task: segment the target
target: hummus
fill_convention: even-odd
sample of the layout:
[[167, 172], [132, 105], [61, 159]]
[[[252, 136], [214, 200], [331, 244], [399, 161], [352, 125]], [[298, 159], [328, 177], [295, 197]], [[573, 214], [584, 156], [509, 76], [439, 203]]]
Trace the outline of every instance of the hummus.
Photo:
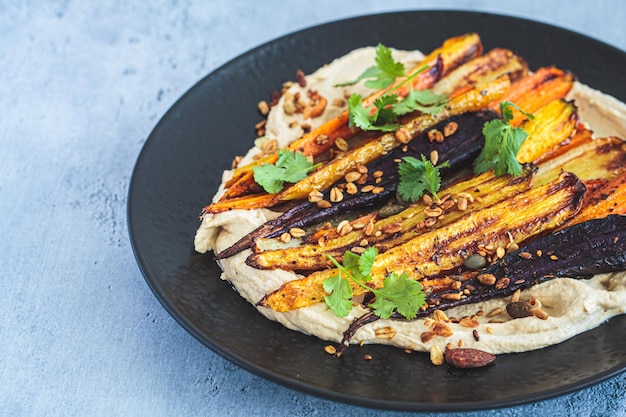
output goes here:
[[[458, 307], [444, 311], [448, 317], [475, 317], [478, 327], [467, 327], [460, 323], [447, 323], [454, 334], [446, 337], [437, 336], [423, 343], [422, 334], [430, 329], [431, 318], [408, 321], [378, 320], [360, 328], [351, 339], [352, 343], [380, 343], [420, 351], [428, 351], [436, 344], [442, 349], [449, 343], [455, 346], [473, 347], [495, 354], [533, 350], [558, 343], [598, 326], [612, 317], [626, 312], [626, 272], [599, 275], [587, 280], [559, 278], [535, 286], [521, 293], [522, 301], [534, 297], [549, 317], [543, 320], [533, 316], [511, 320], [504, 310], [510, 299], [499, 299]], [[297, 83], [290, 87], [267, 117], [266, 136], [271, 139], [277, 139], [281, 147], [302, 135], [302, 123], [308, 123], [312, 129], [345, 108], [338, 105], [347, 95], [356, 92], [364, 96], [370, 91], [360, 83], [354, 86], [338, 88], [336, 84], [354, 79], [374, 62], [375, 48], [361, 48], [336, 60], [306, 77], [307, 86], [303, 89]], [[266, 209], [252, 210], [235, 210], [214, 215], [205, 215], [195, 237], [195, 249], [201, 253], [213, 250], [219, 252], [229, 247], [245, 235], [280, 214]], [[279, 322], [288, 328], [334, 342], [341, 342], [342, 335], [355, 318], [362, 316], [368, 310], [355, 306], [346, 318], [337, 317], [324, 303], [318, 303], [283, 314], [264, 307], [258, 307], [259, 312], [269, 319]], [[568, 98], [575, 100], [581, 119], [591, 127], [597, 137], [610, 136], [626, 137], [626, 105], [607, 95], [576, 82]], [[255, 305], [265, 294], [276, 290], [284, 283], [301, 277], [290, 271], [253, 269], [244, 262], [252, 251], [248, 249], [234, 256], [221, 260], [222, 278], [231, 282], [243, 298]], [[286, 114], [282, 100], [298, 93], [305, 94], [308, 89], [316, 90], [329, 102], [321, 117], [303, 120], [301, 113]], [[418, 63], [422, 56], [419, 52], [394, 51], [394, 57], [408, 68]], [[225, 171], [221, 188], [213, 199], [217, 200], [223, 191], [223, 183], [232, 176], [232, 171]], [[254, 154], [260, 152], [258, 147], [250, 150], [240, 163], [250, 162]], [[475, 337], [475, 330], [480, 335], [479, 340]], [[500, 308], [502, 313], [493, 315]]]

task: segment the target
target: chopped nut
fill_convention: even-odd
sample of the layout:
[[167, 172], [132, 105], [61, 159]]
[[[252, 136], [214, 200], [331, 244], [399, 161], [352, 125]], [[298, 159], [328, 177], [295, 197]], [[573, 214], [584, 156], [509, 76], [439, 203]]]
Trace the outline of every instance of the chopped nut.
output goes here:
[[382, 232], [387, 234], [391, 234], [396, 233], [401, 231], [403, 227], [402, 223], [398, 222], [394, 223], [393, 223], [386, 225], [382, 228]]
[[275, 139], [270, 139], [272, 140], [267, 140], [262, 143], [261, 148], [262, 152], [267, 155], [275, 153], [278, 149], [278, 141]]
[[331, 355], [335, 355], [336, 353], [336, 348], [332, 345], [326, 345], [324, 348], [325, 352]]
[[296, 106], [293, 100], [288, 100], [287, 97], [286, 97], [283, 103], [283, 110], [285, 114], [289, 116], [294, 114], [295, 112], [296, 114]]
[[382, 339], [390, 339], [394, 337], [396, 333], [395, 329], [392, 327], [388, 326], [388, 327], [379, 328], [374, 331], [376, 337]]
[[363, 165], [358, 165], [357, 167], [357, 171], [361, 174], [366, 174], [368, 173], [368, 169], [367, 166]]
[[323, 146], [327, 144], [330, 140], [329, 136], [322, 134], [321, 134], [315, 137], [315, 143], [320, 146]]
[[384, 191], [384, 188], [382, 187], [374, 187], [372, 190], [372, 194], [378, 194]]
[[468, 205], [468, 200], [465, 198], [461, 197], [460, 199], [459, 197], [457, 204], [457, 208], [462, 211], [464, 211], [467, 209]]
[[310, 192], [308, 196], [308, 201], [312, 203], [317, 203], [323, 200], [324, 196], [321, 192], [317, 190], [314, 190]]
[[281, 234], [279, 239], [280, 239], [281, 242], [286, 243], [290, 242], [292, 236], [288, 233], [286, 232], [282, 234]]
[[423, 211], [426, 216], [429, 217], [438, 217], [442, 215], [443, 214], [443, 210], [439, 207], [426, 207]]
[[353, 228], [348, 220], [342, 220], [344, 221], [340, 222], [336, 229], [338, 234], [341, 236], [343, 236], [353, 230]]
[[343, 200], [343, 192], [338, 188], [337, 187], [333, 187], [330, 191], [330, 195], [329, 197], [331, 202], [335, 202], [333, 203], [339, 202]]
[[400, 128], [394, 132], [394, 136], [396, 140], [397, 140], [401, 143], [405, 144], [411, 141], [411, 136], [409, 132], [405, 127]]
[[443, 142], [444, 138], [444, 136], [439, 130], [435, 129], [431, 129], [428, 133], [427, 135], [430, 142]]
[[528, 252], [520, 252], [519, 255], [521, 258], [526, 259], [531, 259], [533, 255]]
[[519, 289], [517, 289], [511, 296], [510, 301], [511, 303], [518, 302], [520, 299], [521, 294], [521, 290]]
[[496, 255], [498, 258], [502, 258], [504, 257], [506, 252], [505, 248], [501, 247], [497, 247], [496, 250]]
[[363, 357], [364, 360], [369, 361], [373, 359], [372, 355], [369, 354], [365, 354]]
[[449, 322], [450, 320], [443, 311], [439, 310], [435, 310], [433, 313], [433, 318], [436, 322], [437, 321]]
[[446, 138], [450, 136], [456, 132], [458, 128], [458, 123], [452, 121], [448, 123], [447, 123], [444, 128], [443, 130], [443, 134]]
[[442, 351], [441, 350], [438, 345], [433, 345], [430, 350], [430, 359], [432, 364], [433, 362], [433, 365], [439, 366], [444, 364], [445, 362], [444, 356]]
[[351, 195], [358, 193], [358, 189], [356, 185], [352, 182], [348, 182], [347, 184], [346, 182], [346, 192]]
[[467, 317], [465, 317], [460, 320], [459, 324], [465, 327], [474, 328], [474, 327], [478, 327], [479, 324], [477, 320]]
[[361, 192], [366, 193], [372, 191], [375, 187], [375, 186], [370, 184], [370, 185], [363, 186], [361, 189]]
[[364, 234], [367, 236], [371, 236], [374, 232], [374, 224], [373, 220], [370, 220], [365, 227]]
[[345, 152], [349, 150], [349, 145], [347, 141], [345, 139], [341, 138], [337, 138], [336, 140], [335, 138], [335, 145], [340, 151]]
[[446, 294], [442, 294], [440, 297], [444, 299], [453, 300], [457, 301], [461, 299], [462, 294], [460, 293], [448, 293]]
[[506, 277], [502, 277], [504, 278], [501, 278], [496, 282], [495, 287], [497, 289], [502, 289], [508, 287], [510, 282], [510, 279]]
[[322, 200], [317, 202], [317, 206], [320, 208], [325, 209], [332, 207], [332, 205], [329, 201], [325, 200]]
[[530, 310], [532, 314], [533, 315], [538, 318], [543, 320], [547, 320], [549, 316], [545, 311], [538, 308], [534, 308]]
[[372, 174], [373, 178], [378, 178], [382, 177], [384, 173], [382, 173], [384, 172], [379, 170], [377, 171], [376, 171]]
[[361, 177], [361, 173], [360, 173], [357, 171], [352, 171], [345, 174], [344, 178], [347, 183], [352, 183], [356, 181]]
[[303, 229], [294, 227], [289, 230], [289, 234], [294, 238], [299, 238], [303, 237], [306, 233]]

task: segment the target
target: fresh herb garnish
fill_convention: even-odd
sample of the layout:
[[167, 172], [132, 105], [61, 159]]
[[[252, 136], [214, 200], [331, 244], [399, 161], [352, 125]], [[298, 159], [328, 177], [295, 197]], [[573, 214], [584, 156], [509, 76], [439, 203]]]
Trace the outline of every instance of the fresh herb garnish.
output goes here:
[[447, 161], [436, 166], [423, 155], [421, 155], [421, 160], [413, 157], [404, 157], [398, 165], [398, 169], [400, 180], [397, 190], [398, 193], [403, 200], [410, 202], [416, 201], [427, 191], [436, 198], [441, 185], [441, 177], [439, 169], [451, 167]]
[[397, 62], [393, 59], [391, 49], [379, 43], [376, 49], [376, 57], [375, 59], [376, 65], [368, 68], [356, 79], [336, 86], [346, 86], [353, 85], [366, 78], [365, 86], [374, 89], [381, 89], [387, 87], [393, 83], [397, 77], [404, 75], [405, 68], [401, 62]]
[[528, 135], [522, 128], [514, 127], [509, 124], [513, 117], [512, 108], [516, 109], [530, 119], [534, 119], [533, 115], [525, 112], [513, 103], [506, 101], [500, 103], [500, 110], [503, 118], [486, 122], [482, 131], [485, 138], [485, 145], [480, 154], [474, 162], [474, 172], [477, 174], [493, 169], [496, 176], [501, 176], [507, 174], [511, 174], [515, 176], [521, 175], [523, 170], [522, 165], [518, 162], [516, 157], [523, 143]]
[[338, 317], [346, 317], [352, 308], [352, 301], [353, 291], [351, 281], [361, 286], [375, 295], [376, 299], [369, 306], [378, 317], [385, 319], [389, 318], [396, 311], [407, 319], [414, 319], [419, 309], [425, 302], [425, 296], [422, 285], [418, 282], [409, 278], [406, 273], [401, 274], [391, 273], [385, 279], [383, 285], [380, 289], [375, 289], [365, 285], [372, 279], [370, 272], [375, 259], [378, 253], [375, 247], [369, 247], [360, 256], [347, 250], [344, 255], [343, 266], [330, 255], [328, 257], [338, 269], [337, 274], [323, 281], [323, 288], [328, 294], [325, 298], [325, 302]]
[[294, 183], [306, 178], [309, 172], [315, 169], [319, 164], [314, 165], [300, 152], [294, 152], [287, 149], [283, 150], [279, 150], [279, 157], [275, 164], [264, 164], [253, 167], [254, 177], [255, 181], [268, 193], [277, 193], [281, 191], [285, 182]]
[[393, 105], [397, 102], [397, 95], [385, 95], [375, 100], [373, 105], [374, 109], [370, 108], [364, 108], [362, 104], [362, 97], [358, 94], [354, 93], [348, 98], [349, 112], [349, 127], [356, 126], [363, 130], [395, 131], [402, 125], [393, 123], [397, 116], [393, 109]]
[[[418, 110], [423, 113], [432, 114], [438, 113], [445, 105], [447, 98], [446, 96], [436, 94], [429, 90], [416, 90], [411, 86], [407, 97], [403, 99], [393, 92], [408, 82], [412, 82], [413, 78], [428, 68], [427, 64], [417, 70], [383, 96], [379, 97], [369, 108], [364, 108], [362, 102], [362, 96], [356, 93], [351, 95], [348, 101], [349, 107], [349, 122], [351, 127], [356, 126], [363, 130], [396, 131], [401, 125], [396, 122], [398, 117]], [[365, 86], [374, 89], [382, 89], [388, 87], [399, 77], [406, 76], [404, 66], [401, 62], [397, 62], [393, 59], [391, 49], [379, 43], [376, 49], [376, 66], [369, 67], [354, 81], [335, 85], [339, 86], [346, 86], [355, 84], [362, 80], [366, 79]]]

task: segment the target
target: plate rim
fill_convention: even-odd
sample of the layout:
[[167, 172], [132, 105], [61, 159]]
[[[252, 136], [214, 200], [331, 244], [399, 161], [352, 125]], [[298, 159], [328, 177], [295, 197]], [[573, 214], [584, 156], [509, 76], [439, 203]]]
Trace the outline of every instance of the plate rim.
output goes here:
[[577, 382], [544, 391], [532, 396], [512, 396], [507, 399], [488, 402], [423, 403], [377, 400], [373, 401], [333, 391], [273, 372], [230, 351], [209, 338], [192, 322], [186, 319], [160, 290], [148, 273], [135, 238], [136, 230], [131, 220], [134, 202], [133, 191], [136, 186], [136, 175], [142, 162], [147, 156], [155, 141], [151, 139], [168, 118], [195, 90], [209, 79], [227, 72], [229, 68], [271, 46], [287, 39], [329, 26], [362, 19], [388, 15], [412, 13], [423, 14], [433, 13], [477, 15], [498, 19], [502, 18], [531, 23], [577, 36], [611, 49], [616, 53], [626, 55], [625, 51], [579, 32], [543, 22], [511, 15], [479, 11], [470, 11], [459, 9], [408, 9], [376, 13], [366, 13], [328, 21], [318, 24], [309, 25], [269, 40], [251, 48], [231, 58], [202, 77], [192, 85], [171, 105], [154, 126], [140, 150], [132, 170], [128, 188], [126, 215], [128, 233], [133, 253], [141, 274], [158, 301], [178, 324], [202, 344], [232, 363], [259, 377], [285, 387], [323, 399], [337, 401], [354, 406], [381, 410], [439, 412], [488, 410], [522, 405], [570, 394], [600, 383], [624, 373], [626, 369], [626, 362], [591, 377], [585, 378]]

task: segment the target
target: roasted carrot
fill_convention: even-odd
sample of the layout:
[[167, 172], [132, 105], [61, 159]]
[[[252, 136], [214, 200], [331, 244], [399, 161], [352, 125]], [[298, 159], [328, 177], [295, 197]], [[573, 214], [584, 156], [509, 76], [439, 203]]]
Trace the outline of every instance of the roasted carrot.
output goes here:
[[[442, 46], [434, 50], [421, 62], [407, 73], [407, 77], [402, 77], [390, 86], [375, 92], [363, 100], [364, 107], [369, 107], [378, 98], [392, 89], [401, 97], [405, 97], [409, 90], [409, 85], [405, 83], [406, 79], [427, 65], [429, 69], [415, 76], [412, 81], [412, 88], [417, 89], [423, 89], [431, 87], [437, 80], [455, 68], [482, 53], [482, 46], [479, 36], [474, 33], [464, 35], [447, 39]], [[360, 130], [348, 128], [348, 112], [345, 111], [288, 145], [287, 149], [294, 151], [299, 151], [306, 155], [316, 156], [331, 148], [338, 137], [349, 138]], [[274, 163], [278, 157], [277, 153], [260, 159], [251, 164], [236, 168], [231, 180], [226, 183], [227, 191], [224, 198], [229, 198], [239, 195], [238, 193], [249, 187], [238, 182], [248, 182], [253, 179], [251, 173], [252, 168], [263, 163]], [[318, 140], [319, 136], [324, 137], [323, 141]]]

